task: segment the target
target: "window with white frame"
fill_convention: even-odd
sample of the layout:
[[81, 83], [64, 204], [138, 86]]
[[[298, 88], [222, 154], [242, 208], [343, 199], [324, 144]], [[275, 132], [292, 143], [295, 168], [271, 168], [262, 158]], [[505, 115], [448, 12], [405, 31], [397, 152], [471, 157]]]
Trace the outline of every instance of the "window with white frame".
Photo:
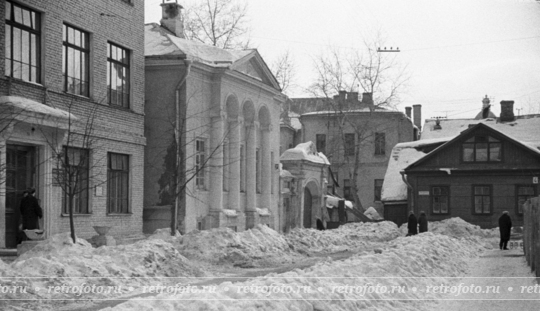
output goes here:
[[114, 105], [126, 108], [130, 108], [130, 98], [129, 94], [130, 86], [130, 54], [128, 50], [112, 43], [108, 42], [107, 45], [107, 88], [108, 102], [110, 105]]

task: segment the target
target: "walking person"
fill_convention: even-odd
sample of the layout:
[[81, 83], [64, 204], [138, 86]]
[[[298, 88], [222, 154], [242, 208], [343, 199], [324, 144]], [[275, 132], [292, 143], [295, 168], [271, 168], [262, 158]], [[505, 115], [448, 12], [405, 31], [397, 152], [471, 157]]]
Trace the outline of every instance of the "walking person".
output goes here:
[[28, 188], [24, 193], [20, 205], [20, 210], [22, 218], [22, 229], [25, 230], [39, 229], [39, 219], [43, 217], [43, 213], [38, 201], [39, 200], [34, 197], [35, 193], [35, 188]]
[[408, 232], [407, 236], [415, 235], [419, 232], [417, 230], [418, 224], [416, 216], [415, 216], [413, 211], [411, 211], [409, 215], [408, 222]]
[[426, 232], [428, 231], [428, 223], [427, 218], [425, 212], [422, 211], [418, 219], [419, 229], [419, 233]]
[[500, 241], [500, 249], [503, 250], [508, 250], [507, 245], [511, 235], [512, 222], [510, 217], [508, 211], [504, 211], [502, 215], [501, 215], [499, 219]]

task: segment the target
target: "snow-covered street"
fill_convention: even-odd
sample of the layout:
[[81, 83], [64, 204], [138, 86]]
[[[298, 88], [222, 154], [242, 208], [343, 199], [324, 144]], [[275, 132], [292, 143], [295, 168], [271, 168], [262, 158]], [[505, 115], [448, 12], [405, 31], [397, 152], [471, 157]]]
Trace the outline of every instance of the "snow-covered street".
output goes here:
[[[521, 250], [505, 251], [496, 250], [498, 231], [484, 230], [455, 217], [444, 221], [430, 223], [430, 232], [410, 237], [404, 237], [403, 229], [390, 222], [349, 224], [333, 230], [296, 229], [284, 236], [265, 226], [237, 233], [225, 228], [190, 233], [182, 236], [171, 237], [165, 229], [135, 244], [95, 248], [82, 239], [74, 246], [67, 235], [58, 235], [8, 264], [0, 263], [2, 286], [18, 286], [28, 289], [23, 293], [3, 293], [12, 300], [1, 300], [2, 309], [16, 310], [277, 310], [430, 310], [436, 307], [442, 310], [460, 310], [465, 306], [460, 303], [479, 303], [469, 299], [482, 299], [477, 295], [464, 292], [466, 286], [497, 286], [492, 279], [471, 279], [467, 276], [483, 277], [496, 275], [501, 277], [526, 276], [530, 279], [513, 279], [507, 282], [517, 288], [533, 285], [531, 275], [526, 273]], [[499, 298], [489, 294], [486, 299]], [[509, 293], [504, 298], [516, 298]], [[453, 295], [459, 287], [460, 295]]]

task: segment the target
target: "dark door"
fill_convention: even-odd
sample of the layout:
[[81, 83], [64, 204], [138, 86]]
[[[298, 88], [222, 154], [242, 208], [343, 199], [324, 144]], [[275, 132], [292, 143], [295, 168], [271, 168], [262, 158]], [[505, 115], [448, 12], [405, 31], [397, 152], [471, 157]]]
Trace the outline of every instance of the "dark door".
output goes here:
[[15, 145], [8, 145], [6, 156], [6, 213], [5, 217], [6, 225], [6, 248], [16, 248], [17, 244], [17, 240], [18, 228], [20, 223], [20, 211], [19, 207], [23, 191], [29, 187], [35, 187], [35, 147]]
[[398, 227], [402, 225], [403, 223], [407, 223], [408, 219], [407, 204], [397, 204], [395, 205], [385, 205], [384, 208], [384, 219], [386, 220], [395, 222], [398, 226]]
[[312, 222], [312, 197], [311, 193], [307, 187], [306, 187], [304, 191], [304, 228], [311, 228]]

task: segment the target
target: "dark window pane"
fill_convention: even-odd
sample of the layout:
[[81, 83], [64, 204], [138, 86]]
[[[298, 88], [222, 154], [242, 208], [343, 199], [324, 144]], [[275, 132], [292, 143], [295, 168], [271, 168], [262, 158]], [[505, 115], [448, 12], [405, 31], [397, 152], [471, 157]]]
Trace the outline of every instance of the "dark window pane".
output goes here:
[[487, 143], [477, 143], [476, 146], [476, 161], [486, 161], [488, 160], [487, 153]]
[[468, 144], [468, 143], [463, 145], [463, 161], [469, 162], [474, 161], [474, 145], [472, 144]]
[[501, 161], [501, 144], [499, 143], [490, 143], [490, 153], [489, 160], [492, 161]]

